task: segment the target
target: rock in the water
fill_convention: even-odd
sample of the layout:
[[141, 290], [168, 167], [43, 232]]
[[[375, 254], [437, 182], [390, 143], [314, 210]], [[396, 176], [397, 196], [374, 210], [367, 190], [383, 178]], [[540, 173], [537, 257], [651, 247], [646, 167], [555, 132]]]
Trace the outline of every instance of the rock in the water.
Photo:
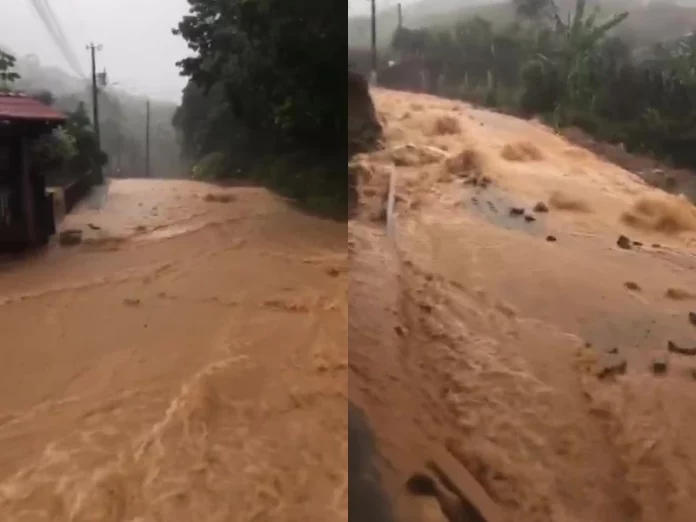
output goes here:
[[72, 246], [80, 244], [82, 241], [82, 237], [83, 233], [81, 230], [71, 229], [63, 231], [59, 234], [59, 241], [60, 245], [65, 246]]
[[533, 209], [535, 211], [533, 212], [541, 213], [545, 213], [549, 211], [548, 207], [545, 203], [540, 201], [541, 202], [536, 203]]
[[624, 283], [624, 286], [628, 289], [634, 291], [640, 291], [641, 287], [635, 282], [632, 281], [628, 281]]
[[627, 249], [631, 249], [632, 243], [631, 245], [631, 240], [626, 236], [624, 235], [620, 235], [616, 243], [619, 248], [629, 250]]
[[597, 374], [598, 378], [602, 379], [619, 375], [625, 374], [627, 369], [627, 359], [618, 353], [604, 353], [600, 359]]
[[657, 375], [661, 375], [666, 373], [668, 368], [668, 362], [667, 357], [660, 355], [662, 356], [657, 356], [653, 359], [652, 364], [652, 369], [653, 373]]

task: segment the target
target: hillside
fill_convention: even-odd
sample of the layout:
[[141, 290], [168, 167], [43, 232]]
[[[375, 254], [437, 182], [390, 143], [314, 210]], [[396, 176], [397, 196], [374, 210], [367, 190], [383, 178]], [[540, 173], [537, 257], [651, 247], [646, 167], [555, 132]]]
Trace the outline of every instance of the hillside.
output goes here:
[[[145, 175], [146, 98], [112, 87], [108, 87], [100, 92], [100, 117], [103, 147], [110, 159], [106, 173], [111, 176], [136, 177]], [[16, 70], [22, 78], [15, 83], [18, 89], [29, 93], [50, 92], [55, 100], [54, 105], [64, 111], [74, 111], [80, 102], [85, 103], [91, 114], [91, 84], [89, 80], [77, 78], [56, 67], [44, 66], [35, 55], [17, 56]], [[152, 100], [151, 105], [151, 164], [153, 177], [178, 177], [182, 170], [176, 134], [171, 122], [176, 106], [171, 102]]]
[[[637, 43], [648, 44], [667, 39], [689, 32], [696, 28], [696, 1], [692, 0], [678, 3], [660, 2], [652, 2], [646, 5], [636, 0], [596, 0], [588, 2], [589, 6], [596, 5], [601, 6], [601, 12], [607, 15], [624, 11], [628, 11], [631, 15], [617, 31], [618, 34]], [[462, 1], [444, 0], [440, 2], [423, 1], [403, 8], [404, 25], [410, 28], [439, 27], [451, 26], [456, 22], [479, 16], [490, 20], [500, 27], [512, 22], [515, 18], [515, 12], [510, 2], [500, 2], [484, 3], [480, 1]], [[349, 46], [356, 49], [370, 47], [370, 25], [368, 17], [355, 17], [348, 20]], [[397, 16], [396, 7], [378, 14], [378, 46], [383, 48], [389, 45], [393, 33], [397, 26]], [[565, 15], [574, 4], [572, 0], [563, 0], [557, 3]]]

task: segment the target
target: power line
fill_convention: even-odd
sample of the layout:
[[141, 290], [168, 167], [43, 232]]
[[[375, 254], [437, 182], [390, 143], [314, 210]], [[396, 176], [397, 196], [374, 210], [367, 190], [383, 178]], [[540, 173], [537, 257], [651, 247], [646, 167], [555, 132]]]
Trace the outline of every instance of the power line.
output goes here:
[[40, 0], [41, 5], [44, 7], [44, 11], [53, 24], [55, 31], [63, 45], [63, 48], [71, 64], [71, 68], [79, 75], [85, 77], [81, 67], [80, 62], [77, 58], [70, 45], [69, 41], [64, 32], [58, 18], [47, 0]]
[[58, 20], [47, 0], [30, 0], [33, 7], [49, 34], [73, 72], [84, 78], [85, 75], [75, 54], [74, 54]]
[[54, 42], [72, 70], [83, 77], [79, 64], [71, 52], [69, 47], [60, 28], [56, 25], [56, 21], [46, 9], [46, 5], [38, 0], [31, 0], [32, 6], [42, 22]]

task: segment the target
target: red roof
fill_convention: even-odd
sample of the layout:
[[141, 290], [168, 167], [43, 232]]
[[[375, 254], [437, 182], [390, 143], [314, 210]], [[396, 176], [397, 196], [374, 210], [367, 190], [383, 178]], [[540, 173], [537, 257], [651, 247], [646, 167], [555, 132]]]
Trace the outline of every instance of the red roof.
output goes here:
[[67, 119], [64, 114], [33, 98], [20, 94], [0, 94], [0, 120], [19, 120], [42, 121], [62, 122]]

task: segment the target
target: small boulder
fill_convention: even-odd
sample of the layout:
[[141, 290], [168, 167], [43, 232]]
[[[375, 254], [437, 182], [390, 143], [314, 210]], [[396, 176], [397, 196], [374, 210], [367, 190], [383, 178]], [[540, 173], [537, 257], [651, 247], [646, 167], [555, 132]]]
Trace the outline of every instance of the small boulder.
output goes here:
[[556, 237], [552, 235], [548, 235], [546, 238], [546, 241], [549, 242], [556, 242], [557, 240], [557, 238]]
[[620, 235], [616, 243], [619, 248], [627, 250], [631, 249], [632, 245], [631, 241], [628, 237], [624, 235]]
[[537, 219], [533, 216], [528, 214], [524, 216], [525, 221], [528, 222], [535, 222], [536, 220]]
[[663, 375], [667, 372], [668, 366], [668, 361], [667, 357], [663, 355], [659, 355], [654, 358], [652, 362], [652, 370], [653, 374], [658, 375]]
[[634, 291], [640, 291], [641, 287], [635, 282], [632, 281], [628, 281], [624, 283], [624, 286], [628, 289]]
[[539, 213], [547, 213], [549, 210], [548, 206], [543, 202], [539, 201], [541, 202], [537, 202], [533, 208], [533, 211]]
[[513, 216], [519, 216], [524, 215], [525, 210], [521, 207], [511, 207], [509, 213]]

